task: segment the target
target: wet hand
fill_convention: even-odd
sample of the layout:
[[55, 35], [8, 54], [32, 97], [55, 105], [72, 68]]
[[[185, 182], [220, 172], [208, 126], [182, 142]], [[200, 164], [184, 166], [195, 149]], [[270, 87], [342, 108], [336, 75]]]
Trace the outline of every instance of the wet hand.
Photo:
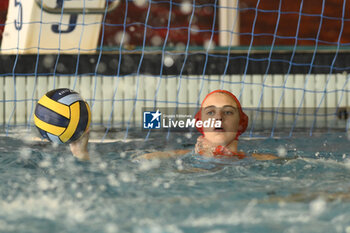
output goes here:
[[83, 134], [83, 136], [76, 141], [70, 143], [70, 148], [73, 155], [77, 158], [81, 160], [89, 160], [89, 154], [87, 146], [88, 145], [89, 135], [89, 130]]

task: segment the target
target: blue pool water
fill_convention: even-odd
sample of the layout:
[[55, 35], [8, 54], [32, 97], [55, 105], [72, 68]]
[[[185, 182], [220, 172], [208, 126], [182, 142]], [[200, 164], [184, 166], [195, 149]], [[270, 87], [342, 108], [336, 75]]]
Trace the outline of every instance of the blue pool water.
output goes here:
[[285, 139], [240, 140], [240, 148], [248, 152], [265, 152], [280, 155], [283, 159], [272, 161], [257, 161], [250, 158], [238, 161], [232, 160], [207, 159], [189, 154], [181, 158], [158, 161], [134, 161], [134, 157], [148, 151], [182, 148], [192, 148], [195, 142], [195, 136], [176, 134], [172, 134], [169, 141], [163, 139], [164, 135], [153, 135], [148, 141], [144, 141], [143, 137], [131, 136], [126, 142], [90, 143], [91, 162], [80, 162], [74, 159], [66, 146], [55, 146], [47, 143], [22, 140], [25, 136], [15, 135], [10, 137], [0, 136], [0, 232], [107, 232], [236, 232], [350, 232], [350, 162], [349, 141], [345, 133], [332, 133], [308, 137], [304, 136]]

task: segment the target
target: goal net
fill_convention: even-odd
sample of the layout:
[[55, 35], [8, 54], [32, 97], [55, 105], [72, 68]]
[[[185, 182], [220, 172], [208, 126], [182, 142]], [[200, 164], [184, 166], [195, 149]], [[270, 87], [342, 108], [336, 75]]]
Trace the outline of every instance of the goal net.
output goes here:
[[318, 130], [345, 130], [345, 122], [338, 119], [341, 109], [350, 105], [350, 86], [347, 73], [350, 68], [350, 28], [349, 3], [344, 0], [311, 1], [234, 0], [96, 0], [10, 0], [0, 2], [0, 28], [1, 36], [0, 75], [0, 119], [1, 131], [8, 131], [15, 127], [33, 128], [33, 113], [37, 100], [49, 90], [65, 87], [78, 91], [90, 104], [92, 113], [92, 129], [109, 132], [113, 129], [123, 129], [127, 138], [129, 130], [142, 128], [144, 107], [155, 109], [185, 109], [192, 114], [199, 106], [206, 94], [217, 89], [225, 89], [235, 94], [249, 116], [249, 126], [244, 136], [291, 136], [298, 130], [311, 134]]

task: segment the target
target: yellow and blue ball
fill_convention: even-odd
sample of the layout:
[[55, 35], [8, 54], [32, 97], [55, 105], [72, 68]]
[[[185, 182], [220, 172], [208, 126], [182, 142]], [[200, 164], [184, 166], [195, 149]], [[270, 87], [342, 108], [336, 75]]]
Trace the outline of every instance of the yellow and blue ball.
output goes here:
[[57, 89], [50, 91], [43, 96], [38, 102], [35, 109], [34, 122], [39, 131], [42, 136], [50, 141], [58, 143], [69, 143], [75, 141], [80, 138], [89, 127], [91, 119], [91, 114], [89, 106], [80, 95], [76, 92], [66, 88], [61, 89]]

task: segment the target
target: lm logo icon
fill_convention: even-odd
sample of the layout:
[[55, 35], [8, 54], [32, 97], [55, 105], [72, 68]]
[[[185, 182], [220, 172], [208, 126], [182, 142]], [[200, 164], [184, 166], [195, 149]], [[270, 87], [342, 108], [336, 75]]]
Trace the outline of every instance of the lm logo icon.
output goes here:
[[160, 113], [158, 109], [156, 112], [146, 111], [143, 114], [143, 128], [146, 129], [157, 129], [161, 128], [161, 111]]

